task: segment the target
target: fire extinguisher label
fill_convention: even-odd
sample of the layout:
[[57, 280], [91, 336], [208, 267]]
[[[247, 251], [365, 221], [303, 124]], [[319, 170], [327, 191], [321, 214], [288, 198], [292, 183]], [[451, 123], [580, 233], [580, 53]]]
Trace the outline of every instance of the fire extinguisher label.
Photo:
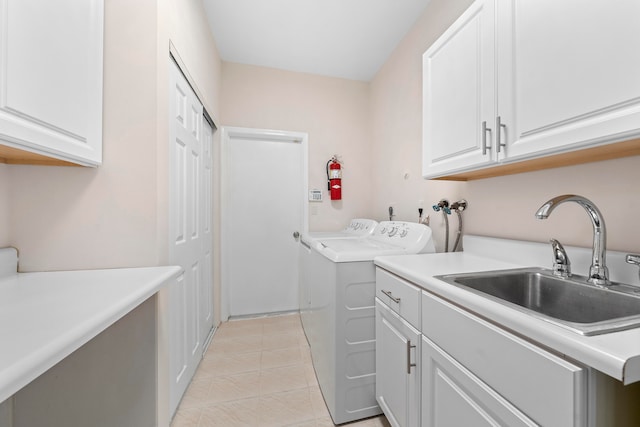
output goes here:
[[335, 189], [339, 189], [342, 187], [339, 185], [335, 184], [330, 188]]
[[330, 169], [330, 179], [341, 179], [341, 170], [339, 169]]

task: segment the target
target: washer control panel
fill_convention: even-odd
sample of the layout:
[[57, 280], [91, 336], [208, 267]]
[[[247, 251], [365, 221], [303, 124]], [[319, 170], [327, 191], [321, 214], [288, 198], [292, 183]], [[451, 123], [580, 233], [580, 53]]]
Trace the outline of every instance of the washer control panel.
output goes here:
[[342, 231], [353, 234], [360, 234], [364, 235], [369, 234], [374, 230], [378, 223], [377, 221], [369, 219], [363, 219], [355, 218], [357, 219], [352, 219], [350, 223]]
[[396, 221], [381, 221], [376, 227], [371, 238], [379, 241], [393, 244], [408, 249], [419, 245], [424, 244], [425, 240], [431, 240], [431, 230], [427, 225], [412, 222]]

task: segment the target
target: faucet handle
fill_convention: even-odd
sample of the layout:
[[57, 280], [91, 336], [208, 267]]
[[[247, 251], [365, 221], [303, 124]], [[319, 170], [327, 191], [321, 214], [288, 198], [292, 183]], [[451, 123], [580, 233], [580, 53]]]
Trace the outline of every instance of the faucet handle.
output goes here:
[[552, 246], [553, 256], [553, 275], [559, 277], [566, 278], [571, 276], [571, 264], [567, 254], [563, 246], [558, 240], [554, 239], [549, 239]]
[[[627, 254], [626, 257], [626, 262], [630, 264], [633, 264], [639, 267], [640, 267], [640, 255], [636, 254]], [[639, 278], [640, 276], [640, 269], [639, 271]]]
[[640, 255], [636, 254], [627, 254], [626, 257], [626, 262], [630, 264], [634, 264], [640, 267]]

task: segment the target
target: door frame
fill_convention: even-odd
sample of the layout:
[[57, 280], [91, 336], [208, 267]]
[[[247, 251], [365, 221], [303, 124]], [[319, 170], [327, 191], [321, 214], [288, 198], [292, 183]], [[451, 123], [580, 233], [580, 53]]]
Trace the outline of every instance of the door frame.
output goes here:
[[229, 260], [226, 249], [229, 237], [225, 231], [227, 229], [226, 225], [230, 216], [229, 207], [229, 178], [230, 162], [228, 145], [232, 143], [232, 139], [236, 138], [264, 140], [301, 144], [303, 161], [302, 170], [302, 194], [300, 194], [300, 202], [302, 206], [302, 229], [298, 231], [305, 234], [308, 230], [308, 204], [307, 200], [308, 190], [308, 133], [301, 132], [235, 127], [221, 127], [221, 169], [220, 173], [221, 199], [221, 228], [220, 232], [221, 246], [221, 292], [220, 317], [221, 321], [227, 321], [230, 313], [230, 301], [227, 282]]

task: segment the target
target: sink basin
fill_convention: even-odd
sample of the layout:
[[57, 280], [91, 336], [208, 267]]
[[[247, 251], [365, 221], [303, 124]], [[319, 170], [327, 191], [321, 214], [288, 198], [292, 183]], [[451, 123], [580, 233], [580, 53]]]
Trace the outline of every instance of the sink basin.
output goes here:
[[550, 270], [538, 268], [507, 270], [437, 276], [441, 280], [498, 302], [583, 335], [594, 335], [640, 327], [640, 288], [628, 285], [615, 283], [606, 289], [586, 283], [586, 278], [577, 275], [566, 279], [553, 276]]

